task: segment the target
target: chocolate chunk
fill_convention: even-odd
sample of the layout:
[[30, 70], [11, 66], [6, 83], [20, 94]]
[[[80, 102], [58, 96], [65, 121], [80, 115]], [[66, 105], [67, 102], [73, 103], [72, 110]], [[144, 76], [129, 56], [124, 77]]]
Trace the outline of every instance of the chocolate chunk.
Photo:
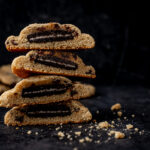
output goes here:
[[15, 116], [15, 120], [21, 123], [22, 121], [23, 123], [24, 117], [24, 116]]
[[32, 55], [30, 56], [30, 60], [34, 60], [35, 63], [38, 63], [43, 64], [48, 66], [52, 66], [58, 68], [63, 68], [67, 70], [76, 70], [78, 67], [78, 65], [72, 61], [62, 58], [51, 55], [40, 55], [36, 54], [38, 55]]
[[61, 41], [74, 39], [74, 37], [78, 35], [78, 33], [74, 31], [57, 30], [49, 30], [51, 31], [46, 31], [34, 33], [27, 36], [28, 41], [31, 43], [43, 43], [57, 41]]
[[73, 85], [69, 84], [65, 84], [67, 85], [61, 84], [53, 84], [51, 85], [36, 86], [32, 86], [28, 88], [23, 89], [22, 93], [22, 97], [27, 98], [37, 97], [46, 96], [61, 94], [65, 93], [67, 90], [68, 89]]
[[60, 103], [54, 103], [50, 104], [39, 104], [31, 106], [27, 106], [23, 109], [20, 111], [23, 112], [28, 116], [31, 117], [35, 117], [44, 118], [51, 117], [62, 116], [60, 117], [71, 115], [71, 111], [69, 107], [67, 105]]
[[92, 74], [92, 70], [90, 68], [90, 70], [85, 73], [87, 74]]
[[78, 108], [77, 108], [72, 109], [76, 112], [80, 111], [80, 110], [79, 106]]
[[73, 90], [71, 92], [71, 96], [73, 96], [78, 93], [77, 91]]
[[74, 53], [73, 56], [76, 61], [77, 58], [77, 54]]
[[11, 43], [14, 45], [18, 45], [18, 44], [15, 40], [11, 40]]

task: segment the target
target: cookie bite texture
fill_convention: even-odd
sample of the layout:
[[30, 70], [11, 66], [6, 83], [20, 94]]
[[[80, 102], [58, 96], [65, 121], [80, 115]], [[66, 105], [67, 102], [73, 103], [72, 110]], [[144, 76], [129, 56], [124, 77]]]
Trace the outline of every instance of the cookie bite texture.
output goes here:
[[47, 104], [39, 104], [31, 106], [23, 105], [25, 106], [15, 107], [13, 108], [5, 114], [4, 121], [5, 124], [8, 125], [16, 126], [35, 125], [40, 125], [57, 124], [76, 123], [80, 123], [90, 121], [92, 118], [92, 116], [88, 109], [79, 102], [74, 100], [71, 101], [63, 102]]
[[63, 24], [55, 23], [51, 22], [51, 23], [40, 24], [34, 23], [36, 24], [32, 24], [26, 27], [20, 32], [19, 36], [9, 36], [6, 41], [5, 43], [6, 47], [9, 51], [24, 51], [36, 49], [49, 49], [53, 50], [53, 49], [57, 50], [81, 49], [89, 49], [94, 47], [95, 43], [94, 39], [89, 35], [84, 33], [81, 33], [80, 29], [75, 26], [71, 24]]
[[77, 99], [89, 97], [95, 94], [95, 89], [92, 85], [88, 85], [79, 83], [78, 82], [74, 83], [70, 80], [64, 77], [60, 76], [44, 76], [40, 75], [42, 76], [35, 76], [24, 79], [17, 84], [14, 88], [3, 93], [0, 97], [0, 106], [3, 107], [11, 107], [26, 104], [30, 105], [39, 104], [45, 104], [63, 101], [66, 101], [72, 99]]
[[33, 74], [47, 74], [69, 76], [73, 76], [90, 78], [94, 78], [96, 77], [95, 73], [95, 69], [91, 66], [89, 66], [85, 65], [81, 58], [77, 55], [74, 53], [68, 52], [48, 51], [29, 51], [26, 56], [20, 56], [14, 59], [12, 63], [12, 69], [13, 73], [20, 77], [24, 78], [28, 77]]

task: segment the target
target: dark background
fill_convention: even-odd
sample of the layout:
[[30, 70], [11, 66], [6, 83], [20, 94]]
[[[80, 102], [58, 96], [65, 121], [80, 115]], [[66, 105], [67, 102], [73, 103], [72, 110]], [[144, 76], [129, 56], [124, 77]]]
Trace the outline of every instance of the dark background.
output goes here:
[[[150, 77], [150, 26], [149, 19], [150, 21], [149, 5], [141, 1], [138, 5], [138, 1], [134, 1], [130, 2], [121, 0], [119, 2], [107, 0], [24, 0], [0, 0], [0, 65], [10, 63], [17, 56], [22, 54], [8, 52], [5, 48], [4, 42], [9, 35], [18, 35], [21, 29], [32, 23], [43, 23], [55, 21], [62, 23], [69, 23], [74, 24], [80, 28], [83, 32], [91, 34], [96, 39], [96, 47], [92, 50], [80, 52], [86, 63], [93, 65], [95, 67], [97, 74], [97, 79], [92, 80], [96, 86], [96, 95], [89, 99], [85, 99], [81, 100], [85, 106], [87, 106], [93, 115], [93, 119], [97, 120], [98, 122], [107, 120], [108, 121], [115, 120], [117, 123], [117, 116], [114, 117], [110, 111], [110, 106], [118, 102], [122, 104], [123, 113], [122, 122], [125, 115], [128, 119], [128, 122], [123, 122], [119, 127], [115, 126], [115, 130], [122, 132], [122, 128], [128, 123], [130, 123], [141, 130], [145, 131], [144, 135], [133, 134], [131, 139], [126, 138], [121, 140], [116, 140], [114, 139], [108, 143], [104, 143], [96, 144], [93, 142], [83, 145], [78, 142], [79, 139], [74, 139], [73, 145], [64, 145], [65, 140], [59, 141], [57, 135], [56, 126], [44, 127], [46, 126], [21, 127], [17, 131], [15, 127], [7, 127], [3, 122], [3, 117], [7, 110], [3, 108], [0, 108], [0, 149], [18, 149], [27, 150], [64, 149], [73, 149], [73, 147], [77, 147], [80, 149], [95, 149], [114, 150], [119, 149], [124, 150], [129, 149], [144, 150], [149, 150], [150, 144], [150, 95]], [[67, 132], [74, 131], [78, 128], [78, 124], [64, 125], [61, 130]], [[88, 134], [84, 131], [92, 123], [83, 124], [82, 132], [82, 136]], [[27, 135], [27, 130], [32, 130], [33, 134]], [[35, 130], [39, 132], [39, 137], [34, 135]], [[135, 118], [131, 118], [131, 114], [135, 114]], [[105, 136], [102, 131], [102, 141]], [[95, 114], [98, 109], [100, 114]], [[95, 135], [93, 139], [97, 136]]]
[[38, 23], [42, 23], [54, 21], [62, 23], [69, 23], [74, 24], [80, 28], [83, 32], [91, 34], [95, 38], [96, 42], [96, 47], [90, 51], [82, 52], [82, 54], [88, 62], [94, 66], [97, 72], [97, 78], [95, 83], [102, 84], [130, 84], [149, 85], [150, 81], [149, 79], [150, 73], [150, 62], [149, 55], [150, 57], [149, 26], [149, 14], [147, 4], [141, 3], [138, 6], [138, 2], [132, 4], [127, 1], [116, 2], [108, 0], [92, 0], [90, 1], [84, 0], [26, 0], [0, 0], [0, 64], [4, 64], [11, 63], [13, 58], [21, 54], [15, 53], [11, 53], [6, 51], [4, 43], [6, 39], [9, 35], [18, 35], [21, 29], [29, 24], [37, 22]]

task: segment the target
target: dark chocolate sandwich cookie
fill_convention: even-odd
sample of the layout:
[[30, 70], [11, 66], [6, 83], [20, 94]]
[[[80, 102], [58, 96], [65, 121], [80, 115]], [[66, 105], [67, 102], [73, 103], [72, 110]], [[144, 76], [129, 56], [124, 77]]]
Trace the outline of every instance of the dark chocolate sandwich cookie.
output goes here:
[[51, 23], [40, 24], [34, 23], [36, 24], [32, 24], [26, 27], [20, 32], [19, 36], [9, 36], [6, 41], [5, 44], [8, 51], [26, 51], [35, 49], [37, 50], [41, 49], [41, 50], [45, 49], [52, 50], [68, 50], [73, 49], [71, 50], [84, 49], [89, 49], [94, 47], [95, 46], [95, 42], [92, 36], [88, 35], [90, 34], [81, 33], [80, 29], [75, 26], [71, 24], [63, 24], [55, 23], [51, 22]]
[[28, 105], [21, 106], [19, 107], [15, 107], [13, 108], [5, 114], [4, 121], [5, 124], [8, 125], [16, 126], [35, 125], [40, 125], [59, 124], [76, 123], [80, 123], [90, 121], [92, 118], [92, 116], [88, 109], [79, 102], [74, 100], [70, 101], [64, 102], [45, 104], [40, 104], [28, 106]]
[[96, 77], [95, 73], [95, 69], [91, 66], [89, 66], [85, 65], [81, 58], [77, 55], [74, 53], [68, 52], [48, 51], [37, 51], [33, 50], [35, 51], [31, 51], [25, 56], [20, 56], [14, 59], [14, 60], [12, 63], [12, 69], [13, 73], [20, 77], [25, 78], [33, 74], [48, 74], [57, 75], [70, 76], [81, 77], [90, 78], [94, 78]]
[[70, 80], [64, 77], [60, 76], [47, 76], [42, 75], [40, 76], [33, 76], [23, 80], [16, 84], [16, 86], [12, 89], [5, 92], [0, 96], [0, 106], [3, 107], [11, 107], [20, 105], [25, 104], [31, 105], [38, 104], [44, 104], [56, 102], [65, 101], [72, 99], [77, 99], [89, 97], [95, 94], [95, 89], [92, 85], [82, 84], [78, 82], [73, 82]]

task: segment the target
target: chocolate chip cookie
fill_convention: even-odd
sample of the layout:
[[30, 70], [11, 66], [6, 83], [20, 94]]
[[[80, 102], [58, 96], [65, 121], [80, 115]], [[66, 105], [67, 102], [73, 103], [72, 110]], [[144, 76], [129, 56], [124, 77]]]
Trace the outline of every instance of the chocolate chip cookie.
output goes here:
[[51, 23], [40, 24], [34, 23], [36, 24], [32, 24], [26, 27], [20, 32], [19, 36], [9, 36], [6, 41], [5, 44], [8, 51], [26, 51], [35, 49], [38, 50], [48, 49], [49, 50], [67, 50], [88, 49], [92, 48], [95, 46], [95, 42], [92, 36], [88, 35], [90, 34], [81, 33], [80, 29], [75, 26], [71, 24], [63, 24], [55, 23], [51, 22]]
[[85, 65], [81, 58], [77, 55], [74, 53], [69, 52], [49, 51], [34, 51], [36, 50], [28, 52], [26, 56], [20, 56], [14, 59], [12, 63], [12, 69], [13, 73], [20, 77], [25, 78], [30, 76], [33, 74], [50, 74], [55, 75], [72, 76], [90, 78], [94, 78], [96, 77], [95, 73], [95, 69], [91, 66], [89, 66]]
[[5, 124], [8, 125], [16, 126], [33, 125], [40, 125], [59, 124], [76, 123], [80, 123], [90, 121], [92, 118], [92, 116], [88, 109], [79, 102], [74, 100], [71, 101], [63, 102], [47, 104], [39, 104], [31, 106], [26, 105], [18, 107], [15, 107], [13, 108], [5, 114], [4, 121]]
[[9, 65], [4, 65], [0, 67], [0, 82], [4, 84], [9, 86], [13, 86], [21, 80], [20, 78], [13, 74], [11, 70], [11, 66], [8, 64]]
[[11, 107], [24, 104], [32, 105], [37, 104], [45, 104], [54, 102], [67, 101], [67, 100], [85, 98], [94, 95], [95, 91], [95, 89], [92, 85], [82, 84], [78, 82], [73, 82], [70, 80], [64, 77], [60, 76], [46, 76], [43, 75], [39, 76], [33, 76], [23, 80], [16, 84], [16, 86], [12, 89], [5, 92], [0, 96], [0, 106], [3, 107]]

